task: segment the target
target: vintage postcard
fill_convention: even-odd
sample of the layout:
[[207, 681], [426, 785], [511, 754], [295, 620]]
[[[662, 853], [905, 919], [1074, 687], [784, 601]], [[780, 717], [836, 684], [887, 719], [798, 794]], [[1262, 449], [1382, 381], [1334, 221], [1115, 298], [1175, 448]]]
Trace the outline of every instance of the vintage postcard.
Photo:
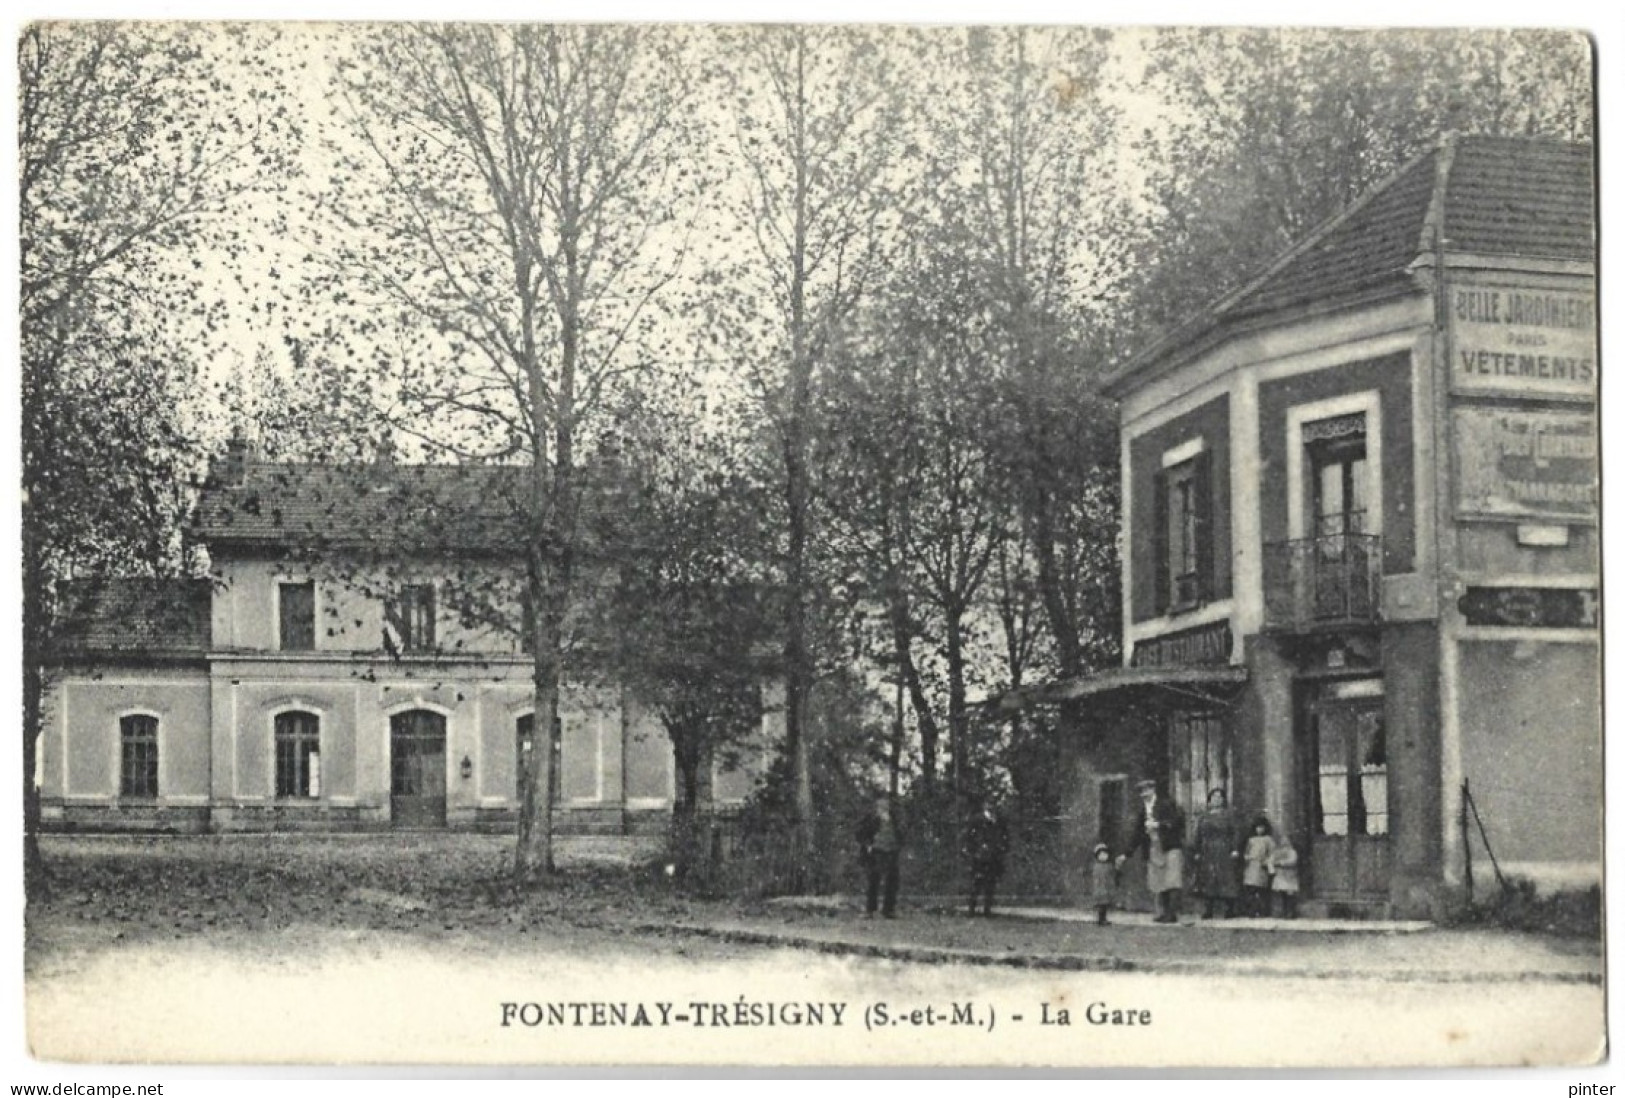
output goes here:
[[39, 1063], [1344, 1069], [1595, 1064], [1606, 1054], [1594, 43], [1572, 30], [37, 22], [19, 31], [20, 390], [27, 1047]]

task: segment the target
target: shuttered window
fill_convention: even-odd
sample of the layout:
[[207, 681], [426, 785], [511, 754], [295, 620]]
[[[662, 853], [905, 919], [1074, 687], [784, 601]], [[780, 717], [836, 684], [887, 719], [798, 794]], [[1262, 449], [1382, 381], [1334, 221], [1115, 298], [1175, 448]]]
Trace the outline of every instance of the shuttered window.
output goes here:
[[386, 619], [393, 630], [403, 651], [431, 651], [436, 645], [435, 628], [435, 591], [432, 584], [413, 584], [402, 587], [396, 597], [386, 604]]
[[1154, 536], [1156, 608], [1159, 613], [1189, 609], [1213, 598], [1213, 548], [1211, 542], [1212, 495], [1209, 454], [1202, 452], [1190, 459], [1158, 472], [1154, 485]]
[[315, 601], [314, 584], [310, 582], [285, 582], [278, 585], [279, 640], [281, 650], [298, 651], [307, 651], [315, 648]]

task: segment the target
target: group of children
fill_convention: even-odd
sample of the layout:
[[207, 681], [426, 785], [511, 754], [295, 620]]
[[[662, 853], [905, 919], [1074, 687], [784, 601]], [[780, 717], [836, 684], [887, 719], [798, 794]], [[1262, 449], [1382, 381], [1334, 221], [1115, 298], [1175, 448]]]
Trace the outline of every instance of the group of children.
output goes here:
[[[1296, 918], [1299, 884], [1298, 853], [1286, 835], [1277, 836], [1267, 817], [1258, 815], [1241, 851], [1243, 913], [1255, 917], [1268, 917], [1273, 914], [1289, 919]], [[1119, 901], [1121, 866], [1107, 843], [1101, 842], [1094, 847], [1091, 894], [1094, 900], [1098, 925], [1108, 925], [1108, 913]]]

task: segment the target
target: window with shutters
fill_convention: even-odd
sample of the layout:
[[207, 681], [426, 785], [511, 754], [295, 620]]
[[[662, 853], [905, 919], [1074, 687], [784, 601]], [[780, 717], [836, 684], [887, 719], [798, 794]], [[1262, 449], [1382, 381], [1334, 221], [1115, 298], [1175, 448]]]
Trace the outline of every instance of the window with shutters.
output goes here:
[[1212, 506], [1208, 456], [1205, 452], [1162, 470], [1156, 479], [1156, 557], [1158, 611], [1176, 613], [1197, 607], [1210, 598], [1213, 586], [1210, 534]]
[[433, 584], [413, 584], [402, 587], [395, 598], [386, 605], [386, 618], [398, 638], [402, 651], [428, 651], [435, 647], [435, 592]]
[[315, 600], [314, 583], [308, 582], [283, 582], [278, 584], [278, 606], [279, 648], [286, 651], [307, 651], [315, 648]]

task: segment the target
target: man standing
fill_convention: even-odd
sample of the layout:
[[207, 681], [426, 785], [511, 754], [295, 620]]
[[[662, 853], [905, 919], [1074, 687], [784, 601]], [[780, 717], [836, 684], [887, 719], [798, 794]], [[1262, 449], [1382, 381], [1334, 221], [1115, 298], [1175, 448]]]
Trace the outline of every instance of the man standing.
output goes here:
[[982, 900], [984, 916], [990, 916], [997, 883], [1002, 874], [1009, 843], [1007, 825], [990, 805], [985, 805], [967, 824], [964, 836], [964, 851], [970, 870], [969, 915], [976, 916], [978, 897]]
[[867, 874], [866, 917], [873, 917], [878, 906], [886, 919], [894, 919], [899, 881], [899, 859], [900, 841], [890, 800], [883, 796], [877, 800], [874, 809], [861, 820], [857, 829], [860, 858]]
[[1179, 917], [1184, 879], [1184, 814], [1175, 803], [1161, 795], [1156, 782], [1146, 779], [1138, 784], [1144, 810], [1141, 824], [1128, 851], [1118, 859], [1120, 865], [1130, 855], [1143, 849], [1147, 855], [1147, 883], [1156, 900], [1157, 912], [1154, 922], [1176, 923]]

